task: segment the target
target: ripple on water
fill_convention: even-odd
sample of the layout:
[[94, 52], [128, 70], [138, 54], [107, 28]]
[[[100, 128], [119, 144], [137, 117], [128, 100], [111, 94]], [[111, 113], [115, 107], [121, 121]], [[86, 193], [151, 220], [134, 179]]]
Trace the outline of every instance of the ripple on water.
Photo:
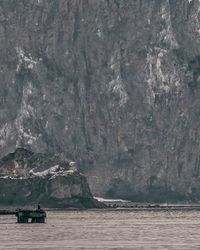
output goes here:
[[99, 210], [90, 210], [86, 211], [52, 211], [48, 212], [47, 224], [16, 224], [14, 216], [0, 216], [0, 225], [1, 229], [0, 238], [0, 249], [4, 250], [27, 249], [52, 249], [56, 250], [69, 249], [142, 249], [146, 250], [161, 249], [181, 249], [185, 250], [200, 249], [200, 212], [196, 211], [127, 211], [123, 210], [119, 211]]

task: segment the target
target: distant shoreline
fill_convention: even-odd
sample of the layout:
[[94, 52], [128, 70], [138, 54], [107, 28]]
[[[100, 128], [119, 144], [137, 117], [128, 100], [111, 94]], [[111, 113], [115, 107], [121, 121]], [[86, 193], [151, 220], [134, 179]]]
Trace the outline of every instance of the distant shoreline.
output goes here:
[[[176, 206], [170, 205], [166, 206], [150, 205], [146, 205], [148, 206], [144, 206], [120, 207], [121, 206], [116, 207], [98, 208], [45, 208], [43, 209], [47, 212], [60, 212], [67, 211], [65, 212], [77, 211], [81, 212], [81, 211], [85, 212], [86, 211], [117, 211], [115, 212], [124, 211], [149, 211], [153, 212], [153, 211], [157, 212], [162, 211], [200, 211], [200, 205], [196, 206], [194, 205], [180, 206], [182, 205]], [[11, 207], [8, 209], [1, 209], [0, 207], [0, 216], [7, 215], [14, 215], [15, 213], [15, 209], [12, 209]], [[26, 209], [26, 207], [17, 207], [19, 208]]]
[[[109, 210], [113, 211], [124, 210], [129, 211], [127, 210], [143, 211], [141, 210], [148, 211], [146, 210], [153, 211], [166, 211], [171, 210], [169, 211], [176, 210], [200, 210], [200, 203], [195, 203], [181, 202], [173, 203], [167, 202], [163, 203], [143, 202], [134, 202], [129, 200], [119, 199], [115, 199], [99, 197], [94, 197], [95, 200], [101, 203], [105, 204], [106, 205], [98, 208], [87, 208], [65, 207], [41, 207], [43, 208], [47, 211], [76, 211], [97, 210]], [[32, 209], [36, 207], [36, 205], [32, 204], [28, 206], [27, 205], [23, 206], [24, 205], [0, 205], [0, 215], [13, 213], [15, 210], [20, 208], [23, 209]]]

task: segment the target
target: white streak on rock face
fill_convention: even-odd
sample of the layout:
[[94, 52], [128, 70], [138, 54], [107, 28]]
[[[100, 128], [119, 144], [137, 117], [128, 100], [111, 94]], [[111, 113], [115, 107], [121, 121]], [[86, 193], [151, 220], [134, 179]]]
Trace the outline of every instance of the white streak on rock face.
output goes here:
[[17, 66], [16, 71], [19, 72], [22, 66], [22, 64], [25, 68], [29, 69], [33, 69], [36, 64], [37, 66], [38, 61], [33, 60], [32, 56], [31, 55], [30, 53], [28, 56], [26, 56], [24, 51], [21, 48], [17, 47], [16, 50], [18, 57], [19, 62], [18, 62]]
[[29, 100], [29, 96], [33, 95], [34, 89], [31, 82], [28, 82], [27, 86], [24, 87], [23, 90], [22, 100], [19, 116], [17, 116], [23, 120], [24, 118], [28, 118], [32, 116], [34, 116], [34, 108], [30, 105]]
[[18, 134], [18, 136], [17, 146], [21, 146], [20, 145], [22, 141], [28, 144], [28, 145], [32, 145], [35, 141], [36, 142], [39, 136], [32, 133], [31, 130], [25, 127], [24, 126], [24, 122], [36, 116], [34, 107], [32, 106], [31, 105], [29, 101], [30, 97], [35, 94], [35, 90], [31, 82], [28, 82], [27, 86], [24, 86], [23, 91], [21, 106], [17, 117], [15, 121], [15, 127]]
[[2, 148], [6, 146], [6, 144], [7, 140], [12, 139], [10, 140], [14, 139], [14, 133], [13, 126], [9, 123], [7, 123], [3, 125], [0, 129], [0, 147], [2, 147]]
[[110, 91], [118, 95], [120, 100], [119, 103], [120, 106], [124, 106], [127, 103], [128, 97], [123, 85], [123, 83], [120, 77], [121, 76], [117, 76], [117, 79], [113, 79], [113, 80], [109, 82], [109, 91]]
[[46, 121], [45, 128], [47, 129], [49, 125], [49, 121]]
[[111, 57], [110, 63], [110, 67], [113, 72], [114, 72], [115, 78], [108, 83], [108, 91], [111, 93], [116, 94], [119, 98], [119, 106], [124, 107], [128, 100], [128, 95], [126, 91], [124, 83], [121, 76], [120, 67], [120, 54], [118, 50], [119, 49], [117, 49], [113, 51], [117, 51], [116, 54]]
[[[200, 22], [199, 18], [200, 12], [200, 1], [197, 2], [197, 7], [195, 12], [193, 12], [193, 14], [191, 16], [191, 23], [193, 27], [195, 32], [196, 32], [197, 35], [200, 35]], [[199, 37], [196, 38], [199, 39]]]
[[76, 173], [78, 171], [76, 170], [71, 169], [66, 171], [61, 170], [59, 165], [55, 165], [55, 166], [49, 168], [43, 171], [39, 172], [34, 172], [34, 169], [31, 169], [29, 172], [30, 175], [33, 176], [44, 177], [48, 175], [52, 175], [53, 176], [49, 179], [53, 179], [57, 177], [55, 176], [63, 176], [72, 175]]
[[165, 65], [163, 62], [168, 55], [169, 51], [159, 48], [155, 48], [153, 49], [149, 49], [149, 51], [147, 54], [147, 74], [148, 78], [147, 81], [148, 87], [148, 91], [147, 95], [148, 103], [151, 104], [153, 103], [155, 99], [155, 95], [159, 93], [164, 93], [168, 94], [171, 91], [176, 89], [178, 91], [180, 87], [180, 81], [176, 68], [171, 65]]
[[16, 169], [20, 168], [20, 166], [17, 161], [14, 161], [14, 168]]
[[168, 45], [170, 49], [174, 49], [178, 47], [178, 44], [174, 35], [171, 22], [171, 18], [170, 11], [169, 2], [168, 0], [164, 3], [166, 4], [162, 7], [161, 14], [162, 19], [165, 21], [165, 28], [161, 31], [160, 36], [160, 40], [164, 42]]
[[54, 165], [56, 166], [51, 167], [48, 169], [44, 171], [38, 172], [34, 172], [34, 169], [31, 169], [29, 173], [30, 175], [44, 177], [47, 175], [52, 174], [54, 174], [59, 171], [59, 167], [60, 169], [59, 165]]
[[102, 37], [102, 33], [100, 29], [98, 29], [97, 32], [97, 36], [101, 38]]

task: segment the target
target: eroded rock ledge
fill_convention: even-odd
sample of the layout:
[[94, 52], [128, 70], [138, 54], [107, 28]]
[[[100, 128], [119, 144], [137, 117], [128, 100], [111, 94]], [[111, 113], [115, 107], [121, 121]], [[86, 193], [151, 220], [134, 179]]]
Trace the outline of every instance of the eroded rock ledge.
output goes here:
[[36, 154], [23, 148], [19, 148], [14, 152], [9, 154], [0, 160], [0, 205], [10, 205], [14, 206], [21, 205], [33, 205], [39, 203], [44, 206], [49, 207], [65, 207], [86, 208], [101, 207], [104, 205], [93, 198], [85, 176], [80, 173], [77, 169], [75, 163], [67, 160], [61, 155], [53, 155]]

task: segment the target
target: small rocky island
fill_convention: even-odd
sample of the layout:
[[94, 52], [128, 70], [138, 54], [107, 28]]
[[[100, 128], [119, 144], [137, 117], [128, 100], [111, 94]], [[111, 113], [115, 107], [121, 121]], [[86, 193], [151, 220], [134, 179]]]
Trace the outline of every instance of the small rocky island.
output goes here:
[[16, 150], [0, 159], [0, 206], [29, 206], [39, 204], [46, 207], [69, 208], [97, 208], [105, 206], [93, 198], [85, 176], [80, 173], [77, 168], [76, 163], [65, 159], [64, 155], [55, 155], [35, 153], [24, 148], [17, 148]]

